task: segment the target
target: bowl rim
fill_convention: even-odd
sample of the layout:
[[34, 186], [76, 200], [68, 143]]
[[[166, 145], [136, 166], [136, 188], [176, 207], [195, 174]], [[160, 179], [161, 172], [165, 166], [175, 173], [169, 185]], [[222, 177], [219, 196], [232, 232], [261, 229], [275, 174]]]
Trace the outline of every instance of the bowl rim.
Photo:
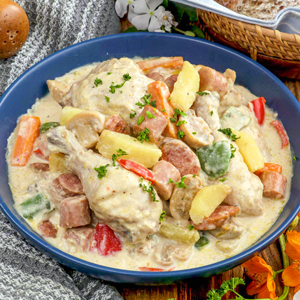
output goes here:
[[[201, 273], [211, 273], [215, 274], [214, 270], [223, 269], [229, 269], [240, 264], [268, 246], [286, 229], [296, 216], [300, 208], [300, 201], [296, 210], [292, 212], [276, 230], [257, 244], [246, 249], [242, 252], [224, 260], [208, 265], [187, 269], [179, 270], [175, 270], [171, 272], [160, 272], [158, 277], [158, 272], [145, 272], [114, 268], [90, 262], [71, 255], [53, 246], [41, 237], [37, 232], [29, 230], [23, 225], [0, 197], [0, 207], [6, 216], [16, 229], [32, 243], [35, 247], [42, 248], [48, 256], [63, 259], [62, 264], [74, 267], [76, 266], [91, 270], [94, 274], [103, 272], [107, 274], [135, 277], [142, 277], [147, 280], [159, 277], [160, 279], [170, 279], [174, 277], [186, 277], [201, 276]], [[75, 44], [60, 50], [46, 57], [42, 60], [35, 64], [27, 70], [13, 82], [5, 92], [0, 99], [0, 109], [5, 98], [9, 97], [9, 94], [22, 78], [30, 74], [30, 72], [55, 56], [81, 46], [105, 41], [109, 40], [129, 38], [136, 38], [148, 36], [161, 36], [173, 38], [183, 41], [191, 40], [200, 44], [207, 44], [211, 47], [219, 50], [233, 53], [240, 58], [247, 61], [265, 73], [273, 79], [279, 87], [292, 96], [291, 100], [300, 116], [300, 106], [297, 100], [287, 87], [272, 73], [260, 64], [252, 60], [245, 55], [240, 53], [225, 46], [205, 40], [174, 34], [139, 32], [137, 33], [124, 33], [99, 37]], [[267, 234], [271, 227], [265, 234]]]

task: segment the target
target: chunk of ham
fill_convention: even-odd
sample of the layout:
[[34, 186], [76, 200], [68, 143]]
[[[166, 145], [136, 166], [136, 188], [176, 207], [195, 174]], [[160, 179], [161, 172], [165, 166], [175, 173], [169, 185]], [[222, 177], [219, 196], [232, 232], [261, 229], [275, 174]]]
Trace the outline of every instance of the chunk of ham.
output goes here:
[[149, 141], [157, 144], [162, 134], [168, 123], [168, 122], [165, 116], [157, 109], [149, 105], [146, 105], [140, 114], [137, 122], [133, 127], [134, 134], [137, 135], [146, 128], [150, 130], [149, 137]]
[[70, 197], [61, 201], [60, 208], [60, 226], [69, 228], [72, 227], [77, 227], [84, 226], [90, 224], [91, 220], [90, 210], [88, 200], [85, 195], [80, 196]]
[[33, 151], [34, 155], [41, 159], [45, 160], [49, 160], [49, 158], [50, 152], [48, 148], [48, 144], [46, 134], [42, 134], [38, 136], [34, 143], [33, 147]]
[[42, 221], [42, 222], [38, 224], [38, 227], [41, 232], [41, 235], [44, 237], [50, 237], [55, 238], [57, 234], [57, 230], [53, 224], [48, 220], [44, 221]]
[[89, 248], [94, 231], [94, 228], [86, 227], [82, 227], [84, 228], [75, 228], [67, 229], [65, 235], [64, 234], [64, 239], [66, 239], [69, 244], [73, 244], [81, 250], [85, 252], [85, 251], [89, 249]]
[[106, 129], [112, 131], [129, 135], [131, 135], [131, 129], [128, 123], [121, 118], [120, 116], [116, 115], [111, 115], [106, 121], [104, 125], [104, 129]]
[[166, 200], [170, 199], [172, 192], [174, 188], [174, 183], [169, 183], [169, 179], [171, 178], [172, 180], [176, 182], [180, 181], [180, 173], [176, 167], [175, 167], [170, 163], [164, 160], [161, 160], [154, 166], [152, 170], [155, 178], [155, 182], [154, 186], [161, 199]]
[[32, 163], [31, 166], [34, 170], [39, 171], [49, 171], [49, 164], [47, 163]]
[[286, 188], [287, 180], [284, 176], [277, 172], [273, 171], [265, 171], [267, 172], [263, 172], [260, 176], [260, 178], [263, 184], [263, 196], [265, 197], [279, 199], [284, 197]]
[[162, 159], [163, 159], [172, 164], [178, 169], [182, 176], [189, 174], [198, 174], [200, 170], [200, 165], [199, 160], [194, 152], [183, 142], [177, 139], [169, 138], [164, 138], [161, 142], [159, 146], [162, 152]]
[[200, 230], [212, 230], [223, 226], [228, 219], [239, 212], [239, 207], [235, 206], [221, 205], [219, 205], [215, 210], [209, 217], [205, 218], [204, 219], [202, 223], [195, 225], [195, 229]]

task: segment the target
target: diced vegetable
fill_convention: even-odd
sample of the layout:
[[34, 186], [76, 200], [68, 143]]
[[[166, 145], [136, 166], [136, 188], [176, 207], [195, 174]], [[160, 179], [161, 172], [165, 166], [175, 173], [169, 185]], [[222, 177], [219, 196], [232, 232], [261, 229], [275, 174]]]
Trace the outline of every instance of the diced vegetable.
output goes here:
[[206, 237], [202, 235], [203, 236], [200, 236], [199, 240], [193, 245], [199, 250], [205, 246], [210, 243], [209, 239]]
[[39, 117], [23, 115], [20, 120], [17, 131], [17, 135], [11, 159], [11, 166], [24, 166], [28, 163], [33, 147], [34, 142], [39, 134], [40, 121]]
[[140, 143], [136, 138], [123, 134], [106, 130], [104, 130], [100, 136], [99, 142], [96, 147], [103, 156], [107, 158], [111, 158], [113, 154], [117, 153], [117, 149], [121, 149], [127, 153], [126, 158], [141, 164], [147, 168], [153, 167], [158, 161], [162, 154], [161, 150], [153, 143], [146, 142]]
[[24, 218], [31, 219], [35, 216], [40, 212], [46, 210], [50, 210], [51, 208], [50, 202], [41, 194], [36, 194], [36, 195], [28, 199], [19, 205], [21, 213]]
[[202, 223], [204, 218], [209, 217], [231, 192], [232, 191], [231, 187], [225, 184], [220, 183], [213, 185], [207, 186], [201, 189], [196, 195], [192, 203], [190, 211], [190, 217], [194, 224]]
[[67, 170], [65, 155], [61, 153], [51, 153], [49, 157], [49, 166], [50, 172], [56, 172], [65, 173]]
[[263, 168], [258, 170], [254, 172], [257, 176], [260, 176], [263, 172], [270, 171], [274, 171], [280, 173], [282, 172], [282, 166], [277, 164], [269, 163], [264, 163], [264, 167]]
[[113, 230], [106, 225], [104, 224], [98, 223], [95, 228], [90, 247], [90, 250], [93, 251], [97, 250], [100, 255], [106, 256], [122, 250], [122, 244], [120, 240], [115, 234]]
[[194, 229], [190, 230], [188, 226], [186, 227], [182, 227], [175, 224], [173, 224], [167, 221], [167, 218], [166, 221], [162, 223], [159, 232], [159, 234], [169, 239], [177, 241], [181, 243], [188, 244], [194, 244], [199, 238], [199, 233], [198, 231]]
[[271, 121], [271, 125], [277, 130], [279, 136], [280, 136], [282, 144], [282, 148], [283, 148], [289, 144], [289, 140], [281, 122], [277, 120], [276, 120], [272, 122]]
[[171, 99], [170, 101], [173, 108], [178, 108], [185, 112], [191, 107], [196, 98], [196, 93], [199, 89], [200, 78], [198, 73], [193, 65], [186, 61], [185, 61], [183, 65], [182, 71], [179, 73], [177, 81], [174, 86], [174, 89], [171, 95]]
[[266, 101], [264, 97], [260, 97], [252, 101], [251, 102], [253, 106], [253, 110], [256, 117], [259, 125], [263, 125], [265, 117], [265, 105]]
[[239, 131], [232, 129], [232, 131], [235, 135], [241, 137], [235, 141], [235, 142], [239, 148], [239, 150], [248, 168], [251, 172], [254, 172], [264, 167], [264, 160], [260, 150], [252, 136], [245, 132]]
[[141, 61], [137, 63], [142, 70], [144, 71], [148, 71], [151, 69], [159, 67], [169, 68], [173, 68], [180, 67], [183, 65], [183, 58], [181, 57], [159, 57], [161, 58], [147, 60]]
[[60, 124], [59, 122], [48, 122], [43, 124], [42, 124], [39, 129], [40, 133], [42, 134], [49, 130], [49, 129], [54, 128], [61, 125]]
[[74, 116], [77, 114], [82, 113], [80, 112], [85, 112], [85, 110], [69, 106], [66, 106], [62, 109], [60, 119], [60, 123], [62, 126], [66, 125], [69, 120]]
[[250, 123], [251, 119], [250, 117], [244, 114], [237, 109], [233, 106], [231, 106], [225, 111], [221, 119], [221, 122], [222, 128], [232, 128], [236, 130], [240, 130], [246, 126]]
[[123, 159], [119, 159], [118, 161], [120, 165], [126, 169], [131, 171], [142, 177], [147, 180], [152, 181], [150, 182], [155, 183], [155, 179], [153, 174], [152, 171], [149, 170], [143, 166], [135, 162], [128, 160]]
[[211, 178], [216, 178], [221, 176], [227, 173], [229, 166], [231, 155], [230, 143], [226, 141], [220, 141], [208, 146], [200, 148], [196, 151], [198, 158], [199, 158], [202, 170]]

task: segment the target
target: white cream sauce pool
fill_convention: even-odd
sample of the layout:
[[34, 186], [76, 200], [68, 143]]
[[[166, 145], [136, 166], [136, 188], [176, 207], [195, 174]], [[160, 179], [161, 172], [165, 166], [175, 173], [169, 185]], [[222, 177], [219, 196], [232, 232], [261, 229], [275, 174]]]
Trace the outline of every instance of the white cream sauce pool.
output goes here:
[[[192, 254], [188, 260], [184, 261], [178, 261], [176, 270], [193, 268], [214, 263], [230, 257], [242, 251], [250, 246], [262, 236], [275, 222], [290, 196], [290, 189], [292, 174], [292, 161], [290, 147], [281, 148], [281, 141], [276, 131], [269, 123], [275, 119], [276, 115], [271, 109], [267, 108], [265, 121], [262, 127], [262, 131], [270, 151], [272, 163], [282, 165], [282, 173], [287, 179], [286, 197], [279, 200], [264, 198], [263, 203], [263, 214], [259, 216], [236, 217], [242, 224], [247, 234], [241, 234], [240, 239], [225, 241], [219, 241], [208, 233], [210, 244], [204, 247], [200, 251], [193, 247]], [[63, 237], [66, 229], [60, 227], [56, 238], [45, 238], [49, 243], [62, 250], [84, 260], [98, 264], [123, 269], [136, 270], [140, 267], [163, 267], [154, 262], [152, 255], [145, 255], [130, 251], [131, 245], [124, 240], [123, 250], [111, 256], [103, 256], [93, 253], [76, 252], [76, 248], [66, 243]], [[25, 200], [36, 193], [37, 182], [41, 183], [45, 180], [50, 178], [42, 179], [40, 173], [35, 172], [29, 167], [13, 167], [8, 164], [9, 174], [9, 184], [16, 204], [20, 204]], [[60, 117], [61, 108], [49, 94], [41, 99], [38, 99], [31, 109], [28, 110], [28, 114], [40, 117], [42, 123], [52, 121], [59, 121]], [[93, 64], [74, 70], [56, 80], [66, 83], [69, 87], [74, 82], [81, 80], [97, 65]], [[236, 86], [236, 89], [243, 95], [246, 102], [258, 98], [242, 87]], [[8, 148], [7, 159], [10, 160], [11, 150], [16, 135], [12, 134], [8, 142]], [[42, 217], [28, 221], [34, 230], [38, 231], [37, 226]], [[54, 223], [59, 224], [59, 214], [54, 212], [49, 220]], [[216, 243], [224, 243], [222, 247], [224, 251], [219, 251], [220, 247], [216, 247]], [[32, 162], [39, 159], [31, 157], [28, 165]], [[236, 247], [232, 251], [231, 243], [237, 243]], [[159, 243], [164, 243], [165, 239], [160, 237]], [[55, 178], [58, 174], [46, 175]]]

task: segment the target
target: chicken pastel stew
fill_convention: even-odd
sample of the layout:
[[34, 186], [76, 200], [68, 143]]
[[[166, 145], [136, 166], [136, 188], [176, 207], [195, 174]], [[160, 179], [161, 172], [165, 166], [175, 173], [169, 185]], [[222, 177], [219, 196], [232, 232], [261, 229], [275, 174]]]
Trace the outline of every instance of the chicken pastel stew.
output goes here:
[[273, 225], [289, 198], [293, 172], [291, 151], [288, 137], [282, 124], [277, 118], [277, 113], [268, 107], [264, 98], [235, 83], [236, 75], [235, 70], [227, 69], [223, 74], [205, 65], [194, 65], [180, 57], [139, 58], [131, 59], [124, 57], [84, 66], [73, 70], [61, 77], [48, 79], [47, 83], [50, 93], [35, 102], [25, 115], [20, 116], [17, 126], [8, 141], [7, 156], [9, 183], [18, 212], [46, 241], [66, 253], [97, 264], [121, 269], [147, 271], [168, 271], [194, 268], [223, 260], [241, 252], [253, 244]]

